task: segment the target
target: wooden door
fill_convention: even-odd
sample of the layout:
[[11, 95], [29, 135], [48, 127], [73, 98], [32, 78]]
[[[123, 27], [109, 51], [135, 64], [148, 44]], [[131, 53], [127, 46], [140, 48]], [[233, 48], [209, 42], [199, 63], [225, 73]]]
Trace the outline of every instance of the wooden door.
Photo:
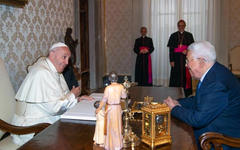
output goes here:
[[82, 90], [82, 94], [88, 94], [90, 84], [89, 79], [90, 81], [89, 66], [89, 31], [88, 26], [89, 28], [88, 17], [88, 0], [81, 0], [79, 1], [80, 15], [80, 40], [81, 64], [81, 82], [82, 82], [81, 86]]

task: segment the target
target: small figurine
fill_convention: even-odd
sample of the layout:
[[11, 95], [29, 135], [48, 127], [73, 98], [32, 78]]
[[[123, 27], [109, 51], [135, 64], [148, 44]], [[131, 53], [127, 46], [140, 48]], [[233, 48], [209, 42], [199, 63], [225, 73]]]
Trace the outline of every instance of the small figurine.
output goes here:
[[104, 134], [105, 135], [104, 148], [107, 150], [120, 150], [123, 146], [122, 126], [122, 111], [120, 103], [121, 98], [126, 98], [126, 92], [122, 84], [117, 83], [118, 78], [116, 73], [112, 72], [109, 76], [109, 80], [111, 83], [110, 85], [106, 87], [104, 91], [104, 95], [102, 100], [100, 103], [100, 105], [96, 111], [96, 114], [100, 113], [102, 108], [105, 103], [105, 107], [106, 113], [105, 111]]
[[[104, 117], [105, 113], [104, 110], [101, 109], [96, 115], [96, 123], [94, 136], [93, 141], [94, 139], [94, 144], [98, 144], [100, 147], [104, 147]], [[99, 101], [96, 101], [94, 104], [94, 106], [96, 109], [99, 108]]]

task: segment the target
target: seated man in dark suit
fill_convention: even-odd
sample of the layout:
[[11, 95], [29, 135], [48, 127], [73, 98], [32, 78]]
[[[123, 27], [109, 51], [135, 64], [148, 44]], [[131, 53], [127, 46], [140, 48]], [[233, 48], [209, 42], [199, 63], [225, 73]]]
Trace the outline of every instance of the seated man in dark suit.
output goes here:
[[[240, 138], [240, 84], [236, 77], [225, 67], [217, 62], [216, 61], [216, 54], [215, 49], [213, 45], [206, 41], [196, 42], [192, 44], [188, 47], [188, 51], [186, 59], [186, 65], [189, 69], [191, 76], [199, 80], [196, 95], [191, 97], [175, 100], [169, 97], [163, 101], [171, 108], [171, 114], [175, 117], [185, 122], [193, 127], [196, 140], [198, 144], [198, 148], [200, 149], [198, 137], [202, 134], [206, 132], [218, 132], [229, 136], [236, 137]], [[225, 146], [224, 146], [224, 150], [235, 149]]]
[[70, 65], [66, 65], [68, 66], [64, 69], [63, 74], [64, 77], [70, 91], [73, 87], [78, 87], [78, 82], [74, 74], [73, 67], [73, 66], [69, 64]]

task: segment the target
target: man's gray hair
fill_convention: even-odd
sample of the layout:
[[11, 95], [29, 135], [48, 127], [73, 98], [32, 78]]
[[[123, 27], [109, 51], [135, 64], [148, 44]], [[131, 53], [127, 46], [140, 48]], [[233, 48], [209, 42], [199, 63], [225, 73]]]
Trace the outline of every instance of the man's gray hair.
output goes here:
[[188, 48], [188, 51], [192, 51], [192, 54], [194, 58], [198, 58], [202, 57], [205, 61], [209, 62], [213, 62], [213, 64], [216, 60], [216, 53], [215, 48], [210, 42], [206, 41], [198, 41], [200, 42], [195, 42], [191, 44]]

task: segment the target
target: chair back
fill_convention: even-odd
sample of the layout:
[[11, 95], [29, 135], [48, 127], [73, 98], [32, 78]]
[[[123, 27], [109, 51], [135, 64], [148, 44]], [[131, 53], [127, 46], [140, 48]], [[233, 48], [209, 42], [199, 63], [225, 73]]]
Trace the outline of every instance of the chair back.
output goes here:
[[202, 149], [205, 150], [213, 150], [211, 149], [218, 150], [223, 150], [223, 145], [235, 148], [240, 148], [240, 138], [237, 138], [226, 136], [220, 133], [214, 132], [204, 132], [199, 138], [200, 144]]
[[[15, 108], [15, 93], [9, 78], [8, 73], [5, 67], [5, 65], [2, 59], [0, 57], [0, 119], [1, 119], [9, 123], [12, 121], [12, 118], [14, 114]], [[2, 136], [5, 132], [0, 130], [0, 139]]]
[[233, 48], [229, 51], [229, 66], [233, 74], [237, 75], [239, 74], [240, 76], [240, 59], [239, 61], [240, 55], [240, 46], [237, 46]]

